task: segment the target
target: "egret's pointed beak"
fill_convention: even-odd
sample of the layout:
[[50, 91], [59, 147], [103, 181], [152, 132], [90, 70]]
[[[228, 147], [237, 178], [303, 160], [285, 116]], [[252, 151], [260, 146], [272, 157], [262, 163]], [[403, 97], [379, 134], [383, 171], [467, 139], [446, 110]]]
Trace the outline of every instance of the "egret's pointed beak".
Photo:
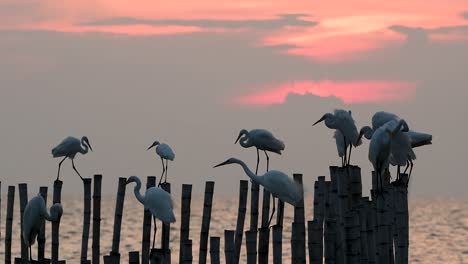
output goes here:
[[362, 138], [363, 134], [363, 133], [361, 130], [360, 132], [356, 142], [360, 142]]
[[241, 137], [242, 135], [243, 134], [239, 134], [238, 138], [236, 139], [235, 144], [237, 144], [237, 143]]
[[323, 121], [324, 119], [325, 121], [325, 116], [322, 117], [322, 118], [315, 122], [312, 126], [314, 126], [319, 123]]
[[150, 147], [147, 148], [147, 150], [148, 150], [155, 146], [154, 142]]
[[223, 162], [213, 167], [214, 168], [215, 168], [228, 164], [228, 161], [224, 161], [226, 162]]
[[88, 145], [90, 150], [93, 151], [93, 150], [90, 143], [88, 141], [87, 143]]

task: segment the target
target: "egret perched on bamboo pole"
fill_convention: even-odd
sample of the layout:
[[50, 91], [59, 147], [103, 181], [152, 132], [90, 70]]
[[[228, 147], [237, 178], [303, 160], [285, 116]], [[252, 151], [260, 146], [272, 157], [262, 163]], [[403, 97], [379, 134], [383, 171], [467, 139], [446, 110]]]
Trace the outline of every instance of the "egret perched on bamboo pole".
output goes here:
[[[337, 130], [334, 134], [339, 154], [342, 159], [342, 166], [350, 165], [351, 154], [353, 145], [355, 147], [360, 146], [361, 142], [359, 138], [359, 133], [357, 129], [354, 121], [351, 114], [351, 111], [348, 111], [340, 109], [336, 109], [333, 113], [326, 113], [317, 121], [313, 125], [313, 126], [325, 120], [325, 124], [328, 128]], [[344, 147], [344, 155], [342, 150]], [[348, 147], [349, 149], [349, 155], [348, 152]]]
[[[158, 184], [159, 187], [161, 185], [163, 176], [165, 175], [165, 179], [164, 183], [168, 182], [167, 181], [168, 164], [168, 160], [173, 161], [175, 157], [175, 155], [173, 151], [170, 146], [164, 143], [160, 143], [159, 141], [154, 141], [154, 143], [146, 150], [148, 150], [156, 146], [156, 150], [155, 148], [156, 153], [160, 158], [162, 163], [163, 169], [160, 180]], [[166, 163], [164, 165], [164, 161], [165, 159]]]
[[269, 157], [266, 151], [273, 152], [280, 155], [285, 148], [285, 144], [280, 140], [275, 137], [270, 131], [263, 129], [253, 129], [249, 131], [245, 129], [242, 129], [239, 134], [235, 142], [236, 145], [238, 141], [242, 147], [246, 148], [255, 147], [257, 151], [257, 161], [255, 174], [258, 174], [258, 169], [260, 157], [259, 156], [259, 150], [263, 150], [267, 160], [267, 173], [269, 169]]
[[264, 187], [264, 189], [271, 193], [273, 197], [273, 207], [271, 215], [269, 219], [268, 226], [270, 225], [272, 219], [275, 212], [275, 197], [282, 201], [290, 204], [294, 206], [298, 206], [299, 202], [303, 199], [303, 193], [300, 186], [294, 180], [284, 173], [280, 171], [275, 170], [267, 171], [264, 175], [258, 176], [252, 172], [244, 162], [238, 159], [234, 158], [230, 158], [224, 162], [214, 166], [214, 168], [230, 164], [239, 164], [244, 170], [248, 177], [254, 182]]
[[144, 208], [150, 211], [153, 217], [154, 225], [154, 230], [152, 247], [153, 249], [155, 245], [156, 227], [156, 219], [160, 219], [163, 223], [167, 224], [175, 222], [176, 220], [173, 210], [173, 202], [172, 198], [170, 194], [164, 190], [158, 187], [152, 187], [146, 190], [145, 195], [140, 194], [141, 187], [141, 183], [140, 179], [136, 176], [132, 176], [127, 179], [126, 184], [130, 183], [135, 182], [134, 192], [135, 196], [140, 203], [144, 205]]
[[52, 154], [54, 158], [59, 157], [64, 157], [59, 163], [58, 167], [57, 178], [56, 180], [59, 180], [60, 171], [61, 165], [66, 158], [70, 158], [72, 162], [72, 166], [74, 170], [83, 181], [83, 177], [80, 174], [76, 168], [74, 163], [74, 159], [77, 153], [85, 154], [88, 153], [88, 149], [93, 151], [88, 139], [85, 135], [80, 139], [73, 137], [68, 137], [63, 140], [59, 145], [52, 149]]
[[31, 248], [35, 241], [45, 221], [45, 220], [52, 221], [58, 221], [63, 214], [63, 210], [62, 206], [58, 203], [51, 206], [50, 211], [50, 215], [47, 211], [46, 205], [43, 197], [39, 194], [29, 201], [26, 206], [23, 215], [23, 231], [22, 235], [25, 245], [29, 247], [30, 254], [30, 261], [32, 264], [32, 252]]

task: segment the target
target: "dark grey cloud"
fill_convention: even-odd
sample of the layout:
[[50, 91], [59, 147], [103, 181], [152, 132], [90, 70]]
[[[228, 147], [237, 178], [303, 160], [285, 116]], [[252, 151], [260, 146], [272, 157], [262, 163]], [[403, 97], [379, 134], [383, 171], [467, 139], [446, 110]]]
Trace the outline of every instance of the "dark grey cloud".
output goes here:
[[466, 11], [462, 13], [461, 16], [466, 19], [468, 20], [468, 11]]
[[468, 24], [466, 25], [448, 26], [433, 28], [414, 27], [410, 27], [399, 25], [395, 25], [388, 28], [394, 31], [408, 36], [409, 38], [423, 40], [427, 40], [427, 36], [431, 34], [446, 34], [455, 33], [468, 34]]
[[206, 28], [250, 28], [262, 30], [266, 30], [279, 28], [287, 26], [291, 26], [312, 27], [318, 24], [317, 22], [301, 19], [305, 14], [283, 14], [278, 17], [279, 18], [258, 20], [217, 20], [199, 19], [191, 20], [173, 19], [151, 20], [128, 17], [117, 17], [104, 20], [92, 21], [83, 23], [80, 25], [97, 26], [124, 25], [147, 24], [145, 25], [165, 26], [171, 25], [174, 26], [194, 26]]

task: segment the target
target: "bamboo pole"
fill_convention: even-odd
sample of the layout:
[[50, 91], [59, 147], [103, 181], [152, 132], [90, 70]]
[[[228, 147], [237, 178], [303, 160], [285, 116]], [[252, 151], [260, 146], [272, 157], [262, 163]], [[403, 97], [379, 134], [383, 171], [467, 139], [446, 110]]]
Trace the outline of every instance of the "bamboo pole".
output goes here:
[[[313, 210], [314, 214], [314, 221], [317, 223], [310, 227], [313, 228], [315, 233], [313, 237], [315, 239], [314, 243], [314, 247], [313, 251], [319, 255], [313, 257], [322, 260], [323, 258], [324, 245], [323, 244], [323, 239], [324, 230], [323, 230], [325, 215], [325, 209], [327, 201], [326, 194], [326, 187], [325, 176], [319, 176], [317, 181], [315, 181], [314, 186], [314, 200], [313, 204], [314, 204]], [[311, 250], [309, 247], [309, 252]], [[309, 243], [310, 246], [310, 240]]]
[[[144, 209], [143, 226], [142, 239], [141, 260], [142, 264], [148, 264], [149, 262], [149, 258], [151, 239], [151, 233], [152, 217], [151, 213], [148, 209]], [[154, 176], [148, 176], [147, 178], [146, 187], [147, 191], [150, 188], [155, 186], [156, 182], [156, 177]]]
[[[45, 233], [46, 227], [45, 222], [44, 222], [38, 235], [37, 242], [38, 240], [38, 250], [37, 257], [40, 262], [43, 261], [44, 261], [45, 253], [44, 255], [45, 249], [45, 244], [46, 238]], [[42, 198], [43, 198], [46, 205], [47, 207], [47, 197], [48, 187], [46, 186], [41, 186], [39, 192]]]
[[7, 206], [5, 234], [5, 264], [11, 264], [11, 252], [12, 232], [13, 214], [14, 208], [15, 186], [8, 186], [7, 199]]
[[110, 258], [114, 264], [114, 262], [119, 263], [120, 261], [120, 255], [119, 251], [120, 241], [121, 226], [123, 213], [124, 203], [125, 198], [126, 184], [127, 179], [124, 177], [119, 177], [117, 194], [116, 201], [116, 206], [114, 218], [113, 234], [112, 247], [110, 254]]
[[181, 263], [187, 264], [192, 263], [193, 259], [192, 252], [192, 240], [187, 239], [187, 240], [184, 241], [183, 248], [183, 258]]
[[[193, 252], [184, 252], [184, 250], [188, 249], [188, 245], [186, 248], [184, 245], [189, 240], [190, 222], [190, 217], [191, 207], [190, 209], [191, 202], [192, 184], [182, 184], [182, 193], [181, 198], [182, 202], [181, 213], [181, 217], [180, 238], [179, 263], [182, 263], [184, 255], [188, 255], [190, 253], [190, 257]], [[190, 241], [190, 250], [192, 245]]]
[[139, 253], [138, 251], [131, 251], [133, 252], [129, 252], [129, 264], [137, 264], [141, 263], [139, 261], [140, 258]]
[[211, 219], [212, 203], [214, 188], [214, 181], [209, 181], [205, 183], [204, 205], [203, 212], [201, 230], [200, 236], [199, 257], [199, 264], [206, 264], [207, 248], [209, 233], [210, 223]]
[[249, 230], [245, 232], [246, 240], [247, 261], [247, 264], [255, 264], [256, 262], [257, 253], [256, 250], [257, 250], [256, 247], [257, 232], [255, 231]]
[[[161, 242], [161, 247], [165, 255], [164, 258], [165, 262], [163, 263], [171, 263], [170, 238], [170, 224], [168, 223], [162, 223]], [[166, 191], [166, 192], [171, 193], [171, 185], [169, 182], [165, 182], [161, 184], [161, 188]]]
[[100, 232], [101, 210], [101, 195], [102, 175], [94, 175], [93, 197], [93, 228], [92, 251], [92, 264], [99, 264], [100, 260]]
[[349, 202], [348, 199], [348, 195], [347, 176], [344, 172], [345, 169], [340, 167], [330, 167], [330, 170], [332, 178], [332, 182], [335, 181], [337, 193], [336, 204], [335, 208], [337, 213], [336, 218], [336, 240], [335, 244], [336, 256], [336, 264], [346, 264], [346, 255], [345, 253], [346, 249], [345, 226], [345, 213], [348, 207]]
[[315, 220], [309, 221], [308, 222], [308, 241], [309, 263], [312, 264], [321, 264], [322, 262], [323, 255], [321, 251], [323, 249], [320, 247], [322, 236], [320, 232], [323, 230], [320, 228], [320, 224], [319, 220]]
[[268, 223], [270, 215], [269, 213], [270, 205], [270, 193], [266, 190], [263, 187], [263, 193], [262, 208], [262, 212], [261, 227], [263, 228], [268, 227]]
[[304, 225], [303, 223], [299, 223], [293, 222], [292, 225], [291, 246], [291, 263], [304, 263], [306, 262], [305, 249], [302, 248], [302, 244], [304, 241], [303, 237], [305, 234]]
[[225, 263], [228, 264], [232, 264], [234, 259], [234, 251], [235, 251], [234, 247], [235, 231], [233, 230], [225, 230], [224, 232], [225, 244], [224, 242], [225, 248]]
[[251, 188], [251, 197], [250, 216], [250, 231], [257, 231], [258, 227], [259, 203], [259, 185], [256, 183], [252, 181]]
[[23, 223], [24, 219], [23, 218], [24, 210], [28, 202], [27, 184], [25, 183], [20, 183], [18, 186], [19, 191], [20, 211], [20, 223], [21, 227], [20, 228], [21, 254], [21, 258], [23, 262], [25, 262], [29, 260], [29, 251], [28, 247], [27, 247], [22, 235], [23, 231]]
[[325, 245], [324, 249], [325, 261], [326, 264], [335, 264], [336, 262], [336, 244], [335, 246], [336, 238], [336, 220], [333, 218], [326, 218], [325, 223], [324, 237]]
[[360, 239], [360, 232], [359, 213], [354, 210], [349, 210], [351, 211], [346, 212], [345, 218], [346, 242], [346, 259], [347, 263], [352, 264], [357, 264], [361, 263], [360, 250], [361, 246]]
[[91, 187], [92, 179], [90, 178], [84, 178], [83, 180], [84, 192], [84, 203], [83, 226], [82, 236], [81, 255], [81, 263], [83, 264], [87, 262], [88, 243], [89, 237], [90, 224], [91, 214]]
[[267, 227], [261, 227], [263, 228], [259, 228], [259, 234], [258, 253], [258, 263], [261, 264], [267, 264], [269, 260], [268, 258], [269, 254], [269, 228]]
[[396, 220], [396, 227], [395, 225], [397, 235], [395, 243], [395, 263], [401, 264], [405, 264], [409, 263], [408, 260], [409, 238], [409, 221], [408, 198], [408, 188], [407, 190], [408, 174], [400, 174], [401, 183], [396, 186], [395, 202], [396, 208], [395, 216]]
[[368, 216], [368, 207], [369, 197], [361, 197], [361, 202], [358, 208], [357, 209], [359, 213], [360, 230], [361, 258], [361, 263], [368, 263], [369, 261], [369, 253], [368, 244], [369, 246], [368, 237], [368, 221], [369, 223]]
[[[54, 221], [51, 223], [52, 227], [51, 250], [51, 264], [55, 264], [59, 263], [59, 237], [60, 217], [58, 221]], [[62, 186], [63, 182], [59, 180], [55, 180], [54, 182], [53, 191], [53, 204], [59, 203], [60, 205], [61, 201], [61, 196]]]
[[[304, 202], [302, 198], [298, 205], [294, 209], [294, 219], [293, 226], [301, 226], [296, 228], [297, 244], [295, 248], [299, 262], [293, 262], [296, 263], [305, 263], [306, 259], [306, 248], [305, 221]], [[302, 193], [303, 198], [303, 175], [297, 173], [293, 174], [294, 181], [300, 185], [300, 190]]]
[[367, 232], [368, 254], [369, 264], [376, 264], [377, 262], [377, 248], [376, 250], [377, 241], [376, 236], [377, 238], [376, 219], [376, 205], [375, 201], [368, 201], [367, 204], [367, 228], [368, 232]]
[[357, 207], [361, 203], [362, 191], [361, 169], [357, 166], [349, 166], [345, 168], [347, 173], [348, 181], [348, 187], [349, 185], [348, 191], [349, 191], [348, 195], [350, 203], [350, 207], [348, 208], [353, 208]]
[[273, 263], [276, 264], [281, 264], [282, 262], [282, 235], [283, 227], [280, 225], [274, 225], [272, 228], [273, 233], [272, 237], [273, 235]]
[[210, 237], [210, 254], [211, 264], [220, 264], [220, 237]]
[[[385, 199], [387, 198], [387, 188], [386, 183], [382, 180], [383, 186], [383, 190], [377, 195], [376, 191], [377, 189], [375, 185], [373, 185], [374, 189], [374, 198], [376, 205], [376, 244], [377, 246], [376, 251], [377, 259], [377, 263], [382, 264], [389, 264], [390, 257], [388, 247], [389, 249], [389, 243], [388, 239], [390, 235], [389, 228], [387, 224], [386, 213]], [[373, 184], [377, 182], [377, 174], [373, 171]]]
[[248, 189], [248, 180], [240, 180], [239, 195], [238, 215], [237, 220], [236, 231], [234, 241], [234, 252], [233, 263], [237, 264], [239, 261], [244, 230], [244, 225], [246, 212]]

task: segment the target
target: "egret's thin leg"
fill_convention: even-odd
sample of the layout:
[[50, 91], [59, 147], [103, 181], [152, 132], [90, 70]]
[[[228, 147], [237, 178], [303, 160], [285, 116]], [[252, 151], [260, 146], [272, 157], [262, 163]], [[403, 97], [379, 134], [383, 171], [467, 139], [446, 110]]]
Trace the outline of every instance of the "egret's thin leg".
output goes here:
[[404, 171], [404, 173], [405, 175], [410, 165], [409, 159], [408, 161], [407, 159], [406, 167]]
[[350, 143], [349, 148], [349, 152], [348, 161], [347, 165], [350, 165], [351, 154], [352, 150], [352, 146]]
[[276, 209], [275, 202], [275, 198], [276, 197], [272, 196], [273, 203], [273, 207], [271, 215], [268, 223], [268, 227], [270, 227], [270, 224], [271, 222]]
[[257, 149], [257, 161], [256, 170], [255, 174], [258, 175], [258, 171], [259, 161], [259, 150], [257, 147], [256, 151]]
[[154, 227], [153, 231], [154, 229], [153, 234], [153, 238], [152, 249], [156, 248], [155, 247], [155, 241], [157, 228], [156, 223], [156, 218], [153, 216]]
[[409, 183], [409, 181], [412, 173], [413, 167], [414, 164], [413, 164], [412, 160], [409, 160], [410, 166], [410, 170], [408, 175], [408, 179], [407, 186]]
[[66, 158], [67, 160], [67, 156], [65, 156], [59, 163], [57, 177], [56, 181], [57, 180], [59, 180], [60, 169], [62, 164], [63, 163]]
[[29, 253], [30, 263], [32, 263], [32, 251], [31, 247], [33, 246], [29, 245]]
[[400, 178], [400, 176], [401, 172], [400, 174], [401, 168], [401, 167], [399, 164], [397, 167], [397, 175], [396, 180], [397, 182]]
[[83, 182], [84, 179], [83, 178], [77, 170], [74, 164], [74, 160], [72, 159], [71, 158], [72, 164], [72, 166], [76, 173], [77, 173]]
[[344, 161], [345, 166], [347, 163], [347, 159], [348, 161], [347, 156], [347, 151], [348, 147], [346, 142], [346, 138], [343, 133], [343, 140], [345, 147], [345, 154], [344, 158], [345, 162]]
[[166, 158], [166, 163], [165, 178], [165, 184], [167, 181], [168, 167], [168, 161]]
[[158, 187], [161, 185], [163, 177], [164, 177], [165, 169], [165, 167], [164, 162], [162, 156], [161, 159], [163, 170], [161, 175], [160, 180], [158, 184]]
[[266, 150], [264, 150], [265, 156], [266, 154], [267, 164], [267, 173], [269, 170], [269, 157]]
[[344, 167], [344, 156], [341, 157], [342, 161], [342, 167]]

